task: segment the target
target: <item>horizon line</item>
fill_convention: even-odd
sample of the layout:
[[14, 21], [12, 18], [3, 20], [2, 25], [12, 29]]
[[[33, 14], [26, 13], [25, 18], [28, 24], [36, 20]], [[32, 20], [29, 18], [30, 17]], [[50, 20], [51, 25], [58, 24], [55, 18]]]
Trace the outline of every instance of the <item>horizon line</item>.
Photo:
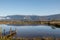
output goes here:
[[[1, 16], [13, 16], [13, 15], [23, 15], [23, 16], [51, 16], [51, 15], [58, 15], [58, 14], [50, 14], [50, 15], [32, 15], [32, 14], [28, 14], [26, 15], [26, 14], [10, 14], [10, 15], [0, 15], [0, 18]], [[60, 13], [59, 13], [60, 14]]]

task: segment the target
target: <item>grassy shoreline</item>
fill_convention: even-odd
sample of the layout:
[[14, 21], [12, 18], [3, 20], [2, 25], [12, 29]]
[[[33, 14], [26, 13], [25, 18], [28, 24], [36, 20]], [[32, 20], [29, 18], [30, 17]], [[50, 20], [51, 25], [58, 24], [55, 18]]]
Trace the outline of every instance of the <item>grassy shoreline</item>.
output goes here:
[[49, 25], [60, 26], [60, 21], [0, 21], [0, 24], [14, 24], [25, 25], [32, 25], [30, 24], [34, 25], [32, 24], [36, 25], [40, 25], [42, 24], [46, 25], [44, 24]]

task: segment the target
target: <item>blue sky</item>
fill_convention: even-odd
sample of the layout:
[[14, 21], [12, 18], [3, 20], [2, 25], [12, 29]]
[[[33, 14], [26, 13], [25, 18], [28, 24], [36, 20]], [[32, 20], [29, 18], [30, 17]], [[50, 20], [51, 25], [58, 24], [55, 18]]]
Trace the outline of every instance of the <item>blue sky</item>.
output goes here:
[[15, 15], [36, 15], [43, 16], [47, 15], [60, 14], [60, 0], [0, 0], [0, 16]]

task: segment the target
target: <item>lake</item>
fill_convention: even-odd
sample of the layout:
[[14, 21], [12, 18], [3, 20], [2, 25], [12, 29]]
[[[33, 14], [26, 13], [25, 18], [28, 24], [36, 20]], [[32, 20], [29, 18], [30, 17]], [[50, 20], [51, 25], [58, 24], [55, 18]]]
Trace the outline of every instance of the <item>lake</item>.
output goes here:
[[[41, 25], [37, 25], [36, 27], [36, 25], [34, 26], [30, 25], [32, 26], [22, 26], [10, 25], [0, 24], [0, 30], [2, 30], [2, 33], [4, 33], [3, 29], [4, 30], [4, 28], [7, 35], [7, 33], [10, 29], [11, 27], [13, 31], [14, 30], [15, 30], [16, 27], [17, 31], [16, 29], [17, 33], [16, 36], [19, 37], [60, 37], [60, 28], [56, 28], [55, 26]], [[1, 29], [1, 28], [2, 28], [2, 29]]]

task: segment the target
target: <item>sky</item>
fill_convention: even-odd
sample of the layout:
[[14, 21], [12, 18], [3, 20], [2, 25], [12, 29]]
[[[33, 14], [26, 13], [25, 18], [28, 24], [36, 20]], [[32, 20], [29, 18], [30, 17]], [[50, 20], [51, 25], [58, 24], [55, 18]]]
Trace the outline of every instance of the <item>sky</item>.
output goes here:
[[42, 16], [49, 15], [60, 14], [60, 0], [0, 0], [0, 16], [15, 15], [37, 15]]

